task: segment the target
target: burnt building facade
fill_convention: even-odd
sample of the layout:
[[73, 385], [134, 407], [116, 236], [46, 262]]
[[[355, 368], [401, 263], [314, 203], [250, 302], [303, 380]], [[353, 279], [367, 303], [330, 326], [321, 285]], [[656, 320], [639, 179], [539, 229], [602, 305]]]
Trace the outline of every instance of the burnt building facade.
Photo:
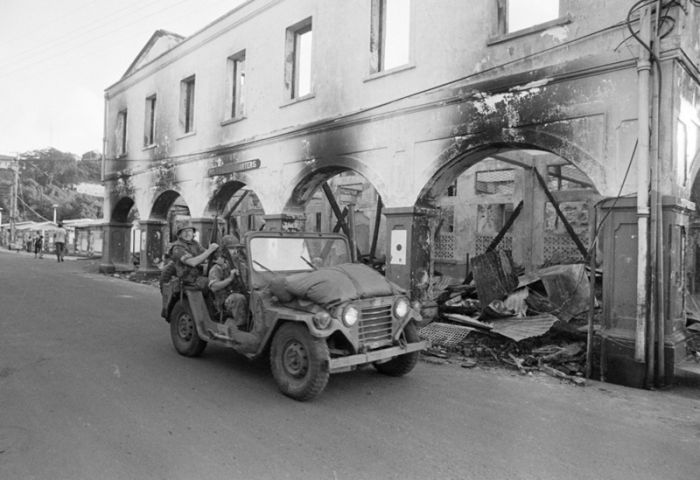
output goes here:
[[423, 3], [415, 0], [250, 0], [186, 39], [165, 31], [156, 32], [120, 80], [105, 91], [105, 227], [102, 269], [108, 271], [130, 261], [131, 226], [138, 221], [140, 233], [140, 271], [156, 272], [169, 236], [167, 227], [175, 209], [195, 221], [204, 244], [223, 219], [227, 232], [264, 228], [334, 229], [338, 214], [321, 202], [332, 197], [360, 219], [353, 234], [366, 255], [385, 258], [386, 276], [409, 289], [415, 298], [425, 297], [435, 262], [454, 275], [463, 274], [470, 255], [478, 255], [517, 207], [520, 211], [505, 240], [515, 262], [528, 271], [573, 249], [568, 239], [552, 221], [552, 202], [564, 205], [587, 250], [595, 247], [603, 274], [603, 340], [610, 379], [638, 386], [654, 378], [670, 382], [685, 355], [685, 291], [694, 284], [694, 204], [700, 192], [696, 179], [700, 164], [700, 6], [697, 1], [450, 0]]

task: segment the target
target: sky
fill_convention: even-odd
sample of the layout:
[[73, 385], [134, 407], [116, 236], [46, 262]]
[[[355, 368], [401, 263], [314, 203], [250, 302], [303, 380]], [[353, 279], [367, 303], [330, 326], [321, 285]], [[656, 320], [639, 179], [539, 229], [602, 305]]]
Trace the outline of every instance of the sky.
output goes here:
[[187, 37], [245, 1], [243, 0], [0, 0], [0, 154], [11, 155], [50, 147], [80, 155], [92, 150], [102, 152], [104, 89], [117, 82], [155, 31], [161, 28]]

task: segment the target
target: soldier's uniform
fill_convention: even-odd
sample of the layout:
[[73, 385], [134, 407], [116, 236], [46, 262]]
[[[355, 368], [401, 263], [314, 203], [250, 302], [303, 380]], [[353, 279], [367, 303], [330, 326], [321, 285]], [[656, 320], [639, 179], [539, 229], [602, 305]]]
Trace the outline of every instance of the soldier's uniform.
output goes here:
[[[235, 276], [233, 281], [226, 287], [213, 293], [214, 299], [214, 305], [219, 317], [219, 321], [225, 321], [226, 316], [230, 315], [234, 320], [237, 325], [242, 326], [247, 323], [248, 315], [248, 298], [241, 292], [245, 292], [245, 287], [241, 281], [239, 269], [239, 274]], [[214, 264], [208, 274], [210, 288], [212, 283], [223, 280], [229, 277], [231, 273], [231, 268], [227, 265]]]

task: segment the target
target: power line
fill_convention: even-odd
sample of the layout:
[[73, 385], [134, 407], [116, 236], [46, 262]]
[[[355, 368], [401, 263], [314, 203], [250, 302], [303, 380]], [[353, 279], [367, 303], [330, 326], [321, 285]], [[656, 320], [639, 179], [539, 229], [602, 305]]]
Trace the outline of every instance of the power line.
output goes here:
[[[32, 55], [25, 55], [19, 60], [19, 64], [9, 68], [0, 73], [0, 78], [8, 77], [15, 73], [44, 63], [52, 59], [58, 60], [58, 56], [75, 52], [74, 45], [78, 43], [87, 44], [109, 36], [116, 32], [122, 32], [143, 23], [143, 21], [184, 4], [191, 2], [193, 0], [181, 0], [175, 3], [170, 3], [164, 7], [146, 14], [132, 15], [117, 15], [111, 14], [106, 19], [107, 21], [90, 24], [89, 28], [79, 31], [77, 35], [71, 34], [58, 38], [48, 49], [44, 46], [35, 48], [29, 51], [41, 50]], [[92, 50], [82, 51], [79, 59], [104, 50], [103, 46], [97, 45]], [[126, 8], [119, 11], [143, 10], [144, 4], [140, 4], [132, 8]], [[152, 0], [144, 5], [154, 6], [163, 0]], [[114, 28], [105, 30], [101, 27], [112, 24]], [[196, 9], [201, 9], [201, 4], [195, 5], [189, 11]], [[114, 19], [123, 19], [123, 22], [115, 22]], [[103, 32], [98, 35], [93, 35], [97, 31]], [[62, 46], [57, 50], [55, 49], [56, 45]], [[180, 17], [186, 17], [185, 11]], [[21, 57], [18, 53], [15, 57]], [[14, 63], [8, 60], [9, 64]]]
[[[106, 14], [99, 14], [86, 19], [79, 27], [54, 37], [48, 37], [45, 44], [30, 47], [16, 52], [11, 56], [2, 59], [9, 64], [17, 60], [21, 60], [35, 53], [46, 53], [47, 48], [51, 49], [69, 41], [85, 38], [84, 33], [88, 33], [107, 25], [114, 24], [113, 20], [118, 19], [125, 15], [119, 15], [120, 11], [128, 14], [142, 10], [147, 6], [164, 0], [145, 0], [141, 5], [137, 5], [135, 2], [124, 7]], [[50, 20], [48, 23], [52, 21], [58, 22], [60, 17], [54, 20]], [[39, 27], [33, 26], [39, 32]]]
[[[142, 20], [156, 15], [190, 0], [183, 0], [145, 15], [135, 15], [137, 10], [143, 10], [143, 8], [134, 5], [119, 11], [126, 11], [128, 15], [116, 15], [112, 14], [104, 17], [104, 21], [98, 21], [86, 25], [87, 28], [79, 29], [67, 35], [53, 39], [51, 44], [39, 46], [27, 51], [19, 53], [4, 62], [12, 66], [4, 70], [0, 77], [4, 77], [58, 56], [74, 51], [76, 45], [88, 44], [107, 35], [118, 31], [122, 31], [132, 25], [137, 25]], [[145, 6], [158, 4], [161, 0], [150, 0]], [[103, 27], [110, 25], [115, 27], [105, 31]], [[99, 35], [94, 34], [100, 32], [105, 32]]]

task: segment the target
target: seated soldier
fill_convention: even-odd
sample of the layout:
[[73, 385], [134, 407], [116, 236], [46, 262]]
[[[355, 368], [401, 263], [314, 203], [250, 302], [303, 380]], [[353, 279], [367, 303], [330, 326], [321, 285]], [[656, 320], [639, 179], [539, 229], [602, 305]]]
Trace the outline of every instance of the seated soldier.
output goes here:
[[239, 328], [246, 326], [248, 321], [248, 298], [242, 293], [246, 290], [242, 279], [240, 270], [234, 266], [230, 265], [221, 249], [214, 253], [213, 259], [214, 263], [211, 268], [208, 275], [209, 281], [208, 285], [210, 290], [214, 293], [214, 306], [218, 316], [217, 320], [223, 323], [229, 318], [233, 318], [235, 325]]
[[195, 229], [188, 221], [178, 224], [176, 233], [178, 238], [170, 247], [169, 255], [175, 265], [177, 276], [182, 279], [185, 285], [193, 285], [205, 290], [207, 281], [202, 272], [201, 265], [208, 257], [218, 249], [218, 244], [212, 242], [206, 250], [194, 239]]

